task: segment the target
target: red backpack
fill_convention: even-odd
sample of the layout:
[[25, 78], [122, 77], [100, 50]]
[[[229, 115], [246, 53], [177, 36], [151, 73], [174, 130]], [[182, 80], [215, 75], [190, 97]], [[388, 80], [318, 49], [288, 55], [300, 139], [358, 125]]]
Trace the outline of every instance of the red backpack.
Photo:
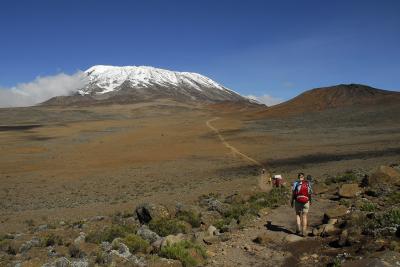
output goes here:
[[302, 180], [304, 181], [299, 182], [296, 187], [295, 189], [295, 193], [296, 201], [300, 203], [307, 203], [309, 200], [309, 186], [308, 181]]

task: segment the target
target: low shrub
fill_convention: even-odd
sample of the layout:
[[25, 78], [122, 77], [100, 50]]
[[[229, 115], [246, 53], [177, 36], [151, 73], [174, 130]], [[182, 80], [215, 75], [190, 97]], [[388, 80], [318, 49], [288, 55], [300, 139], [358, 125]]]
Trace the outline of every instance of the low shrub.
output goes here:
[[396, 191], [388, 195], [386, 199], [385, 200], [386, 203], [390, 205], [399, 204], [400, 202], [400, 192]]
[[108, 256], [105, 252], [100, 250], [96, 250], [92, 255], [94, 256], [94, 262], [95, 264], [104, 265], [108, 263]]
[[288, 187], [277, 187], [279, 188], [274, 188], [270, 191], [268, 192], [264, 192], [256, 194], [250, 198], [250, 203], [257, 204], [258, 207], [267, 208], [275, 208], [281, 205], [287, 204], [289, 200], [290, 196], [290, 191]]
[[195, 254], [204, 259], [206, 258], [206, 252], [203, 247], [192, 242], [188, 241], [181, 241], [181, 242], [166, 246], [162, 248], [160, 252], [160, 256], [181, 261], [181, 262], [184, 267], [195, 266], [199, 264], [198, 260], [192, 255]]
[[375, 203], [368, 201], [363, 202], [360, 206], [360, 210], [362, 211], [369, 212], [373, 212], [377, 210], [377, 205]]
[[176, 216], [177, 219], [183, 221], [188, 222], [191, 226], [196, 228], [201, 226], [201, 221], [200, 214], [193, 211], [180, 211]]
[[84, 256], [86, 254], [79, 248], [80, 247], [74, 244], [71, 244], [68, 248], [69, 255], [73, 258], [80, 258]]
[[140, 252], [146, 253], [150, 245], [149, 242], [143, 239], [139, 236], [135, 234], [129, 234], [123, 239], [123, 243], [128, 247], [131, 253], [135, 253]]
[[15, 245], [12, 241], [13, 240], [5, 239], [1, 241], [0, 242], [0, 251], [4, 252], [11, 255], [16, 255], [17, 253], [17, 249]]
[[396, 232], [396, 228], [400, 226], [400, 209], [398, 208], [394, 208], [379, 214], [370, 218], [364, 222], [363, 229], [364, 233], [375, 235], [388, 235], [389, 231], [388, 230], [392, 229]]
[[352, 204], [352, 202], [348, 199], [341, 198], [339, 201], [339, 204], [349, 208]]
[[355, 173], [351, 172], [346, 172], [344, 174], [332, 177], [328, 177], [325, 181], [325, 184], [330, 185], [336, 183], [350, 183], [358, 181], [359, 179]]
[[93, 231], [88, 234], [85, 239], [86, 242], [95, 243], [99, 244], [100, 243], [105, 241], [110, 242], [111, 242], [116, 238], [120, 237], [123, 238], [128, 235], [136, 233], [137, 228], [131, 225], [112, 225], [109, 227], [104, 228], [101, 230], [97, 231]]
[[159, 235], [164, 237], [168, 235], [181, 233], [185, 233], [186, 232], [186, 228], [183, 222], [176, 219], [157, 219], [155, 220], [151, 220], [149, 224], [149, 228], [153, 231], [157, 233]]
[[63, 245], [63, 241], [61, 237], [53, 233], [50, 233], [41, 239], [41, 245], [45, 247], [50, 246], [59, 245]]

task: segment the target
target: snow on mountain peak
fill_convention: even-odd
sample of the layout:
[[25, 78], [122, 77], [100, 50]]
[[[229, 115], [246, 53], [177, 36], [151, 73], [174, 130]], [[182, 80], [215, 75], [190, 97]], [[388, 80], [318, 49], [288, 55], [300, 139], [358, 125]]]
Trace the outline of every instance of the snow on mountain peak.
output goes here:
[[178, 72], [162, 69], [146, 66], [116, 66], [96, 65], [85, 71], [89, 81], [89, 86], [79, 90], [80, 95], [91, 94], [92, 92], [93, 85], [96, 86], [96, 94], [102, 94], [114, 91], [125, 82], [128, 81], [132, 87], [143, 88], [152, 86], [187, 87], [202, 91], [202, 88], [215, 88], [229, 93], [233, 92], [212, 80], [200, 74], [187, 72]]

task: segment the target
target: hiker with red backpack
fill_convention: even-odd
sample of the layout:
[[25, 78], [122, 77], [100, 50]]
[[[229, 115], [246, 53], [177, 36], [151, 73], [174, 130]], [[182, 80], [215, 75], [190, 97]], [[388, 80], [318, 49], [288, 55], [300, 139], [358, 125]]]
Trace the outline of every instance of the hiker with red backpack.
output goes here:
[[309, 209], [311, 202], [311, 195], [312, 193], [311, 184], [309, 181], [305, 180], [304, 173], [298, 173], [298, 179], [293, 185], [292, 191], [291, 206], [295, 208], [296, 214], [296, 221], [297, 225], [296, 229], [296, 233], [304, 237], [307, 233], [307, 217]]

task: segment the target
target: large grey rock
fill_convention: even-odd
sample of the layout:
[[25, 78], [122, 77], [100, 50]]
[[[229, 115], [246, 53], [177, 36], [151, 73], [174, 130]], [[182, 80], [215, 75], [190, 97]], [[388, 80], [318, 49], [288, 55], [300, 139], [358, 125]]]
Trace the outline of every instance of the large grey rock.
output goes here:
[[78, 246], [85, 242], [86, 234], [84, 232], [80, 232], [79, 236], [74, 240], [74, 244]]
[[212, 225], [210, 225], [207, 230], [207, 235], [210, 236], [219, 235], [219, 232], [217, 228]]
[[210, 197], [202, 200], [201, 203], [202, 205], [206, 206], [209, 211], [216, 211], [222, 214], [226, 213], [229, 209], [229, 204], [224, 203], [217, 199], [212, 197]]
[[41, 266], [44, 267], [71, 267], [71, 263], [67, 258], [63, 257], [56, 259], [55, 261], [51, 263], [47, 263]]
[[121, 238], [115, 238], [111, 244], [111, 245], [114, 250], [110, 251], [112, 252], [115, 251], [113, 252], [119, 255], [119, 256], [127, 259], [132, 255], [127, 246], [123, 243]]
[[184, 240], [185, 240], [185, 235], [180, 233], [181, 234], [173, 235], [169, 235], [164, 238], [161, 244], [161, 248], [178, 243]]
[[337, 206], [329, 209], [325, 212], [325, 217], [326, 221], [330, 220], [328, 219], [339, 218], [347, 214], [349, 210], [348, 209], [347, 207], [340, 205]]
[[387, 166], [381, 166], [373, 172], [369, 178], [369, 186], [374, 186], [383, 183], [391, 184], [400, 185], [400, 172], [397, 170], [391, 167]]
[[25, 253], [29, 251], [32, 247], [39, 247], [40, 245], [40, 239], [36, 237], [33, 237], [32, 239], [26, 242], [20, 247], [19, 252], [21, 253]]
[[150, 203], [144, 203], [135, 208], [135, 212], [140, 222], [140, 223], [145, 224], [149, 223], [151, 220], [158, 219], [162, 219], [169, 218], [170, 214], [167, 208], [164, 206], [158, 204]]
[[112, 246], [109, 242], [105, 241], [106, 242], [102, 242], [100, 245], [100, 247], [103, 251], [107, 252], [110, 252], [112, 250]]
[[138, 235], [145, 240], [146, 240], [150, 243], [153, 243], [161, 238], [158, 234], [150, 230], [147, 225], [143, 225], [138, 229], [137, 234]]
[[78, 259], [80, 260], [75, 260], [71, 261], [71, 265], [69, 266], [74, 267], [89, 267], [89, 261], [86, 259]]
[[357, 196], [361, 193], [361, 189], [358, 184], [344, 184], [340, 186], [338, 193], [340, 197], [347, 198], [353, 198]]

